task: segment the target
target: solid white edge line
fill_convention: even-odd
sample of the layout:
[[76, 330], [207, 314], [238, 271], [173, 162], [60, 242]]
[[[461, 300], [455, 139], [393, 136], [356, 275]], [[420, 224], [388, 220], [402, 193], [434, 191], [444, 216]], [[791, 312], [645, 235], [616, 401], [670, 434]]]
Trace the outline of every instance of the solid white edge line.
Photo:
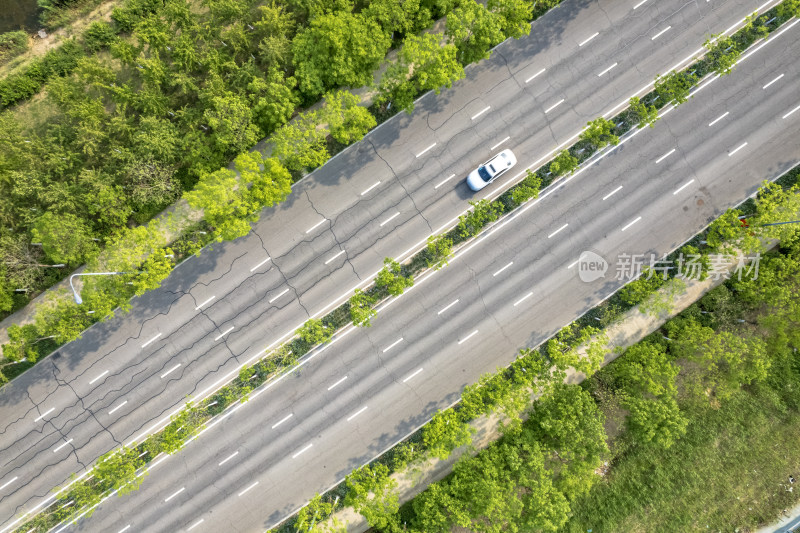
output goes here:
[[603, 201], [604, 201], [610, 197], [623, 188], [623, 187], [624, 186], [620, 185], [610, 193], [603, 197], [602, 200]]
[[254, 483], [249, 486], [239, 493], [238, 494], [239, 498], [240, 497], [253, 488], [259, 484], [259, 481], [255, 481]]
[[237, 450], [232, 454], [219, 463], [218, 462], [218, 466], [221, 466], [228, 461], [238, 455], [239, 451]]
[[323, 218], [323, 219], [307, 230], [306, 231], [305, 233], [308, 234], [310, 233], [325, 222], [328, 220], [325, 218]]
[[616, 62], [598, 74], [598, 77], [601, 77], [608, 72], [617, 66], [619, 64]]
[[388, 348], [383, 349], [382, 353], [385, 353], [398, 344], [403, 341], [403, 338], [402, 337], [387, 347]]
[[511, 261], [493, 274], [493, 277], [495, 277], [511, 266], [513, 265], [513, 261]]
[[275, 429], [276, 428], [283, 423], [289, 419], [293, 416], [293, 413], [291, 413], [286, 416], [274, 424], [272, 425], [271, 429]]
[[672, 154], [677, 150], [674, 148], [668, 152], [660, 157], [654, 162], [657, 164], [659, 163]]
[[526, 84], [537, 77], [541, 74], [545, 72], [546, 70], [547, 69], [543, 68], [541, 70], [527, 79], [525, 81]]
[[73, 440], [74, 439], [70, 439], [66, 441], [53, 450], [54, 453], [58, 452], [60, 450], [71, 443]]
[[557, 107], [566, 100], [562, 98], [562, 99], [544, 111], [545, 114], [549, 113], [551, 111]]
[[[159, 333], [142, 345], [141, 346], [142, 350], [143, 349], [150, 344], [162, 336], [162, 334], [160, 331]], [[92, 384], [91, 381], [90, 384]]]
[[0, 490], [2, 490], [18, 479], [18, 476], [15, 476], [15, 477], [11, 479], [1, 486], [0, 485]]
[[667, 26], [666, 28], [662, 30], [652, 37], [651, 36], [651, 41], [653, 41], [662, 35], [670, 29], [671, 29], [671, 26]]
[[586, 44], [599, 35], [599, 32], [596, 32], [591, 36], [586, 39], [577, 46], [581, 47]]
[[400, 212], [396, 212], [396, 213], [387, 219], [383, 222], [379, 224], [379, 227], [383, 227], [386, 224], [392, 220], [396, 217], [400, 215]]
[[185, 490], [185, 486], [183, 487], [168, 497], [164, 500], [165, 504], [167, 502]]
[[727, 111], [722, 115], [720, 116], [707, 125], [710, 127], [713, 126], [715, 124], [726, 117], [729, 113], [729, 111]]
[[433, 148], [438, 144], [435, 141], [433, 144], [426, 148], [421, 152], [415, 155], [417, 156], [414, 157], [418, 158], [420, 157]]
[[35, 419], [34, 422], [37, 422], [46, 416], [50, 413], [56, 409], [53, 407], [48, 410]]
[[568, 222], [561, 227], [549, 235], [548, 236], [547, 238], [549, 239], [551, 238], [561, 231], [567, 227], [568, 227]]
[[524, 296], [512, 305], [516, 307], [519, 303], [521, 303], [528, 298], [533, 295], [533, 292], [530, 292]]
[[622, 228], [621, 231], [623, 231], [623, 232], [636, 223], [641, 220], [642, 217], [640, 216], [635, 219]]
[[110, 415], [111, 415], [116, 411], [121, 408], [129, 402], [126, 400], [123, 401], [123, 402], [107, 413]]
[[800, 106], [797, 106], [797, 107], [788, 112], [787, 114], [782, 117], [782, 119], [785, 119], [795, 112], [799, 110], [800, 110]]
[[445, 307], [439, 311], [437, 312], [437, 316], [440, 315], [446, 311], [450, 308], [458, 303], [460, 299], [456, 299], [456, 300], [449, 304]]
[[192, 525], [187, 528], [187, 532], [191, 530], [199, 525], [204, 522], [204, 519], [202, 518], [200, 519]]
[[286, 288], [286, 289], [268, 301], [269, 304], [273, 303], [276, 300], [285, 294], [289, 291], [289, 288]]
[[344, 251], [346, 250], [342, 249], [336, 254], [327, 260], [324, 264], [327, 265], [346, 252]]
[[313, 443], [309, 443], [309, 444], [299, 451], [295, 453], [292, 457], [292, 459], [294, 459], [298, 457], [299, 455], [303, 453], [309, 449], [313, 446]]
[[178, 363], [173, 367], [160, 376], [161, 380], [162, 379], [169, 374], [181, 366], [181, 363]]
[[366, 410], [368, 406], [364, 405], [366, 406], [363, 407], [358, 411], [346, 419], [347, 422], [351, 421], [353, 419]]
[[359, 195], [363, 196], [366, 195], [368, 193], [376, 187], [380, 185], [381, 183], [381, 181], [377, 181], [377, 182], [365, 190]]
[[729, 153], [728, 154], [729, 157], [733, 155], [744, 147], [749, 143], [745, 142], [739, 146]]
[[200, 304], [195, 308], [196, 311], [201, 309], [203, 307], [210, 302], [215, 299], [215, 296], [211, 296], [211, 297], [207, 299], [207, 300]]
[[408, 376], [404, 379], [401, 381], [404, 383], [408, 381], [423, 371], [423, 369], [422, 367], [420, 368]]
[[479, 117], [486, 112], [491, 108], [491, 106], [487, 106], [487, 107], [480, 111], [475, 115], [471, 117], [471, 120], [474, 120]]
[[496, 148], [510, 139], [510, 136], [507, 136], [489, 149], [492, 151], [496, 149]]
[[261, 262], [250, 269], [250, 272], [252, 272], [262, 266], [272, 258], [268, 257], [265, 260], [261, 261]]
[[767, 88], [771, 85], [783, 78], [785, 74], [783, 73], [762, 87], [762, 90], [765, 90]]
[[329, 391], [331, 390], [343, 382], [347, 379], [347, 375], [346, 375], [326, 389]]
[[458, 345], [460, 345], [464, 342], [478, 333], [478, 331], [477, 329], [462, 339], [458, 341]]
[[694, 179], [692, 179], [686, 183], [673, 192], [673, 195], [676, 195], [684, 189], [690, 185], [696, 180]]

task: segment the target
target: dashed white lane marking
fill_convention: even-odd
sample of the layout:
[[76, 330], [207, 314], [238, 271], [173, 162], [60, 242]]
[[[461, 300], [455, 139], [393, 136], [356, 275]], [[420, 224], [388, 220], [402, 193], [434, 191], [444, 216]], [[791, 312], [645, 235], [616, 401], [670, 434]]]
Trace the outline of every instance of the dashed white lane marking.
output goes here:
[[167, 502], [185, 490], [185, 487], [183, 487], [168, 497], [164, 500], [165, 504]]
[[187, 528], [187, 532], [198, 526], [204, 522], [204, 518], [203, 520], [202, 518]]
[[511, 266], [513, 265], [513, 261], [511, 261], [493, 274], [493, 277], [495, 277]]
[[181, 363], [178, 363], [173, 367], [160, 376], [161, 380], [162, 379], [169, 374], [181, 366]]
[[141, 348], [145, 348], [146, 347], [153, 342], [162, 336], [162, 333], [159, 333], [146, 342], [142, 345], [141, 344]]
[[568, 227], [568, 222], [561, 227], [549, 235], [548, 234], [548, 239], [552, 238], [554, 236], [561, 231], [567, 227]]
[[227, 462], [233, 458], [237, 455], [238, 455], [239, 451], [235, 451], [235, 452], [223, 460], [219, 463], [218, 462], [218, 466], [222, 466], [223, 464]]
[[211, 296], [211, 297], [207, 299], [207, 300], [200, 304], [195, 308], [195, 310], [199, 310], [203, 307], [210, 302], [215, 299], [215, 296]]
[[344, 376], [336, 382], [330, 386], [329, 386], [327, 390], [329, 391], [331, 390], [343, 382], [347, 379], [347, 376]]
[[60, 450], [71, 443], [73, 440], [74, 439], [69, 439], [57, 447], [53, 450], [54, 453], [58, 452]]
[[404, 383], [408, 381], [423, 371], [423, 368], [420, 368], [408, 376], [404, 379], [401, 381]]
[[646, 3], [649, 0], [643, 0], [637, 4], [633, 7], [634, 10]]
[[97, 381], [107, 374], [110, 371], [106, 370], [100, 374], [93, 379], [89, 382], [90, 385]]
[[620, 185], [621, 186], [619, 186], [611, 192], [602, 198], [602, 201], [604, 201], [616, 193], [624, 187]]
[[617, 66], [619, 64], [616, 62], [598, 74], [598, 77], [601, 77], [608, 72]]
[[313, 443], [309, 443], [309, 444], [299, 451], [295, 453], [292, 457], [294, 459], [309, 449], [313, 446]]
[[255, 481], [254, 483], [249, 486], [239, 493], [238, 494], [239, 498], [240, 497], [253, 488], [259, 484], [259, 481]]
[[767, 88], [784, 77], [784, 75], [786, 74], [782, 73], [774, 79], [762, 87], [762, 90]]
[[131, 526], [131, 524], [129, 524], [126, 526], [117, 533], [123, 533], [128, 530]]
[[474, 330], [474, 331], [462, 339], [458, 341], [459, 346], [460, 345], [464, 342], [465, 342], [472, 337], [478, 333], [478, 330]]
[[36, 422], [37, 422], [46, 416], [53, 411], [54, 411], [55, 408], [51, 408], [42, 414], [33, 421]]
[[367, 408], [367, 406], [364, 406], [358, 411], [346, 419], [348, 422], [355, 418], [356, 417], [360, 414], [364, 412]]
[[491, 108], [491, 106], [487, 106], [487, 107], [483, 109], [476, 114], [471, 117], [471, 120], [474, 120], [479, 117], [486, 112]]
[[546, 109], [544, 113], [546, 114], [548, 113], [557, 107], [562, 103], [566, 100], [565, 99], [561, 99], [556, 103], [547, 109]]
[[729, 113], [729, 111], [727, 111], [719, 117], [708, 124], [709, 127], [713, 126], [715, 124], [726, 117]]
[[677, 189], [673, 192], [673, 195], [676, 195], [684, 189], [690, 185], [696, 180], [694, 179], [692, 179]]
[[392, 220], [396, 217], [400, 215], [400, 212], [396, 212], [395, 214], [390, 217], [379, 224], [379, 228], [383, 226]]
[[129, 402], [126, 400], [108, 412], [109, 415], [111, 415], [119, 409], [121, 408]]
[[651, 41], [653, 41], [671, 29], [671, 26], [667, 26], [666, 28], [662, 30], [652, 37], [651, 36]]
[[579, 43], [579, 47], [581, 47], [586, 44], [599, 35], [599, 32], [597, 32], [595, 33], [583, 41], [584, 42]]
[[494, 150], [501, 145], [510, 139], [510, 137], [508, 136], [506, 137], [491, 147], [490, 150]]
[[5, 483], [1, 486], [0, 485], [0, 490], [2, 490], [9, 486], [12, 483], [18, 479], [18, 476], [15, 476], [15, 477], [11, 479]]
[[527, 83], [539, 76], [540, 74], [544, 73], [546, 69], [544, 68], [542, 68], [542, 69], [524, 81]]
[[435, 185], [434, 189], [437, 189], [444, 184], [454, 177], [455, 177], [455, 174], [451, 174], [451, 175], [441, 182], [439, 184]]
[[621, 231], [625, 231], [626, 230], [636, 223], [641, 220], [642, 217], [640, 216], [635, 219], [622, 228]]
[[285, 290], [278, 294], [268, 301], [269, 304], [273, 303], [276, 300], [288, 292], [289, 290], [287, 287]]
[[214, 341], [217, 341], [235, 329], [232, 325], [231, 327], [226, 330], [216, 337], [215, 337]]
[[656, 160], [655, 163], [657, 164], [659, 163], [675, 152], [677, 150], [674, 148]]
[[516, 306], [521, 303], [528, 298], [533, 295], [533, 292], [530, 292], [524, 296], [520, 299], [515, 302], [514, 302], [513, 306]]
[[276, 428], [283, 423], [289, 419], [293, 416], [293, 413], [290, 413], [282, 419], [274, 424], [275, 425], [272, 425], [271, 429], [275, 429]]
[[308, 234], [327, 221], [326, 217], [325, 219], [324, 217], [323, 219], [307, 230], [305, 233]]
[[433, 148], [437, 145], [437, 143], [433, 143], [433, 144], [426, 148], [421, 152], [416, 155], [415, 157], [418, 158], [423, 155], [427, 152]]
[[749, 143], [745, 142], [739, 146], [729, 153], [728, 156], [732, 156], [733, 155], [744, 147]]
[[384, 349], [383, 349], [382, 353], [385, 353], [398, 344], [403, 341], [403, 338], [401, 337], [390, 345]]
[[791, 115], [798, 110], [800, 110], [800, 106], [799, 106], [795, 108], [782, 117], [782, 119], [785, 119]]
[[376, 187], [380, 185], [381, 183], [381, 181], [377, 181], [377, 182], [365, 190], [359, 195], [363, 196], [366, 195], [368, 193]]
[[458, 303], [460, 299], [456, 299], [456, 300], [446, 306], [436, 313], [438, 314], [436, 315], [440, 315]]
[[577, 260], [570, 264], [567, 268], [570, 269], [580, 262], [580, 261], [584, 256], [582, 253]]
[[345, 250], [342, 249], [342, 250], [327, 260], [324, 264], [327, 265], [333, 261], [341, 255], [345, 253]]
[[250, 272], [252, 272], [262, 266], [272, 258], [268, 257], [250, 269]]

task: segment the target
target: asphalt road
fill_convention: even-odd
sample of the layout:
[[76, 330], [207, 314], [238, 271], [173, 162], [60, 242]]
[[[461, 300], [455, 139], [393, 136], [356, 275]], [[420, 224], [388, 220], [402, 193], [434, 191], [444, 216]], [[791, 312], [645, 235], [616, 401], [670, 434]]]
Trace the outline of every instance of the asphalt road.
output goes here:
[[[622, 285], [616, 277], [617, 258], [625, 254], [655, 254], [659, 258], [692, 236], [726, 209], [752, 194], [762, 180], [776, 177], [800, 162], [800, 64], [800, 26], [799, 22], [783, 34], [771, 37], [763, 48], [743, 61], [731, 75], [702, 87], [690, 101], [666, 114], [654, 129], [641, 130], [588, 167], [499, 224], [461, 251], [446, 269], [424, 276], [411, 290], [382, 308], [370, 329], [351, 329], [326, 348], [313, 352], [298, 372], [258, 392], [175, 456], [157, 462], [140, 492], [102, 504], [93, 517], [67, 529], [79, 531], [257, 531], [270, 527], [318, 491], [322, 491], [421, 424], [437, 410], [457, 399], [463, 386], [476, 381], [481, 374], [510, 363], [519, 347], [541, 342]], [[605, 277], [589, 283], [581, 281], [573, 264], [586, 249], [602, 255], [611, 265]]]
[[[502, 147], [512, 147], [524, 166], [544, 159], [554, 148], [570, 141], [586, 121], [611, 111], [656, 76], [694, 55], [707, 34], [725, 30], [758, 7], [758, 2], [738, 0], [703, 2], [568, 2], [535, 23], [530, 37], [500, 45], [492, 59], [467, 70], [468, 77], [440, 95], [428, 95], [419, 102], [415, 114], [395, 117], [296, 186], [288, 201], [267, 212], [248, 237], [220, 245], [180, 266], [161, 288], [133, 301], [132, 312], [98, 325], [0, 391], [0, 519], [5, 527], [21, 512], [47, 500], [52, 487], [65, 482], [73, 472], [82, 472], [102, 453], [151, 431], [190, 395], [202, 396], [265, 348], [286, 337], [310, 315], [317, 316], [336, 305], [379, 270], [384, 256], [402, 257], [434, 231], [440, 229], [466, 208], [468, 200], [495, 194], [511, 176], [476, 196], [468, 192], [462, 179], [466, 172]], [[423, 412], [407, 405], [405, 414]]]

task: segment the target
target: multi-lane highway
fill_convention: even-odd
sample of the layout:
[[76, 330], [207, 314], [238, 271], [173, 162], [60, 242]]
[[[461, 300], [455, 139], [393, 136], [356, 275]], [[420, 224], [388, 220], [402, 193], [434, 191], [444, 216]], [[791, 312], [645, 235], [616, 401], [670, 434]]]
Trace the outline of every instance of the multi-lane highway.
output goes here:
[[[731, 75], [701, 88], [692, 100], [667, 113], [654, 129], [642, 130], [590, 167], [499, 224], [468, 246], [443, 270], [427, 275], [405, 294], [381, 310], [370, 329], [354, 329], [314, 355], [300, 372], [260, 392], [180, 452], [154, 468], [143, 490], [118, 501], [110, 500], [91, 518], [74, 529], [86, 531], [119, 531], [128, 526], [137, 531], [257, 531], [272, 525], [315, 492], [323, 490], [397, 440], [456, 397], [463, 386], [512, 359], [518, 347], [542, 341], [621, 285], [615, 278], [615, 259], [621, 254], [663, 254], [675, 248], [727, 208], [754, 193], [762, 179], [775, 177], [800, 162], [800, 64], [800, 26], [800, 22], [745, 59]], [[602, 255], [611, 265], [605, 278], [584, 284], [571, 266], [585, 249]]]
[[[588, 119], [610, 112], [654, 77], [694, 55], [707, 34], [726, 30], [759, 6], [754, 2], [729, 0], [693, 3], [669, 1], [580, 3], [568, 1], [535, 23], [530, 37], [506, 43], [451, 90], [422, 98], [414, 115], [396, 117], [297, 185], [287, 202], [266, 213], [251, 235], [187, 261], [159, 289], [133, 301], [131, 313], [101, 324], [0, 391], [0, 518], [6, 527], [21, 512], [49, 499], [49, 490], [90, 465], [97, 456], [150, 430], [190, 395], [203, 396], [225, 376], [300, 325], [310, 315], [318, 315], [338, 303], [377, 271], [384, 256], [401, 256], [464, 210], [470, 196], [460, 177], [500, 147], [512, 147], [524, 166], [544, 159], [555, 147], [570, 141]], [[548, 328], [538, 329], [526, 314], [525, 330], [496, 321], [502, 299], [481, 300], [478, 267], [459, 278], [454, 264], [428, 291], [415, 290], [385, 311], [371, 331], [349, 334], [307, 365], [301, 377], [286, 378], [257, 400], [263, 408], [242, 411], [225, 422], [229, 430], [204, 436], [206, 445], [193, 444], [172, 463], [198, 464], [198, 455], [229, 449], [233, 439], [248, 446], [224, 473], [205, 466], [187, 475], [185, 489], [165, 506], [149, 505], [136, 529], [172, 531], [183, 527], [203, 509], [242, 530], [272, 523], [427, 416], [479, 374], [510, 358], [515, 348], [556, 329], [575, 314], [566, 272], [558, 274], [552, 263], [566, 259], [559, 250], [585, 233], [593, 244], [603, 241], [593, 228], [614, 222], [621, 203], [599, 212], [589, 209], [591, 185], [604, 183], [594, 176], [565, 197], [572, 184], [547, 197], [534, 211], [537, 218], [511, 232], [521, 241], [500, 237], [481, 255], [483, 262], [521, 252], [523, 256], [496, 277], [498, 295], [534, 272], [544, 283], [514, 309], [534, 301], [547, 306]], [[685, 212], [685, 220], [695, 224], [740, 198], [771, 168], [758, 167], [737, 185]], [[137, 496], [108, 502], [82, 529], [111, 531], [115, 505], [125, 517], [132, 503], [159, 499], [163, 481], [149, 481]], [[410, 323], [424, 314], [427, 302], [414, 299], [437, 295], [460, 279], [465, 297], [437, 317], [457, 317], [446, 322]], [[406, 379], [390, 370], [405, 363], [425, 369], [411, 379], [428, 387], [398, 403], [392, 387]], [[632, 202], [664, 179], [655, 180], [641, 176], [607, 200]], [[681, 239], [692, 226], [667, 225], [643, 216], [626, 230], [674, 228], [673, 239]], [[226, 500], [248, 476], [259, 483], [246, 492], [258, 498], [237, 506]], [[443, 344], [452, 328], [472, 321], [481, 325], [464, 332], [456, 353]], [[559, 223], [557, 235], [536, 233], [549, 221], [572, 215], [581, 219]], [[350, 368], [357, 372], [328, 392], [327, 377], [346, 375]], [[337, 423], [355, 414], [359, 424], [357, 433]], [[190, 478], [214, 473], [213, 483], [188, 484]], [[710, 142], [690, 128], [688, 134], [708, 150]], [[759, 163], [745, 147], [738, 155], [749, 164]], [[351, 404], [374, 399], [374, 404], [345, 413]], [[629, 154], [641, 135], [621, 149], [614, 158]], [[464, 363], [466, 355], [471, 363], [460, 373], [443, 370]], [[302, 450], [300, 466], [285, 459]], [[585, 293], [580, 308], [590, 304], [595, 292]], [[480, 197], [496, 194], [502, 183], [487, 189]], [[308, 439], [291, 453], [299, 434]], [[577, 194], [587, 200], [565, 204]], [[617, 166], [613, 179], [623, 180]], [[383, 334], [398, 338], [384, 342]]]

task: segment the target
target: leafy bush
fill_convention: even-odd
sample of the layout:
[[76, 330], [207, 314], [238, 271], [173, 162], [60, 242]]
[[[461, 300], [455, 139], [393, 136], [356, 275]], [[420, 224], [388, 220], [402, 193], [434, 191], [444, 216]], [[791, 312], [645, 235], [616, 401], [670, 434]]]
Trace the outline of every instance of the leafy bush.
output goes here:
[[17, 56], [25, 52], [28, 48], [28, 35], [23, 31], [13, 31], [0, 34], [0, 64], [4, 63]]
[[398, 296], [402, 294], [406, 288], [413, 286], [413, 277], [409, 276], [403, 276], [401, 266], [398, 262], [390, 258], [384, 258], [384, 268], [378, 274], [375, 281], [375, 285], [380, 288], [385, 289], [391, 296]]
[[560, 152], [556, 158], [550, 163], [549, 170], [553, 175], [558, 176], [569, 173], [574, 172], [578, 165], [578, 159], [571, 155], [569, 151], [565, 149]]
[[615, 125], [609, 120], [600, 117], [587, 123], [588, 127], [585, 131], [580, 134], [580, 139], [589, 143], [597, 149], [601, 149], [609, 144], [616, 145], [619, 143], [619, 138], [613, 132]]
[[305, 322], [303, 326], [296, 331], [296, 334], [305, 342], [309, 345], [312, 346], [326, 342], [332, 337], [333, 332], [318, 319], [310, 319]]
[[498, 219], [501, 212], [499, 204], [483, 199], [477, 202], [469, 201], [473, 209], [466, 214], [459, 217], [459, 222], [457, 230], [461, 238], [468, 238], [477, 235], [485, 225]]
[[360, 289], [356, 289], [354, 294], [349, 301], [350, 316], [352, 321], [355, 326], [370, 327], [370, 321], [372, 317], [376, 315], [376, 311], [371, 307], [376, 303], [376, 298], [364, 292]]
[[104, 21], [95, 21], [84, 31], [83, 36], [84, 44], [89, 51], [96, 52], [107, 47], [117, 39], [116, 31], [111, 23]]
[[448, 260], [452, 253], [452, 240], [448, 237], [444, 235], [438, 236], [429, 236], [426, 250], [426, 257], [428, 268], [433, 267], [436, 271], [448, 265]]

